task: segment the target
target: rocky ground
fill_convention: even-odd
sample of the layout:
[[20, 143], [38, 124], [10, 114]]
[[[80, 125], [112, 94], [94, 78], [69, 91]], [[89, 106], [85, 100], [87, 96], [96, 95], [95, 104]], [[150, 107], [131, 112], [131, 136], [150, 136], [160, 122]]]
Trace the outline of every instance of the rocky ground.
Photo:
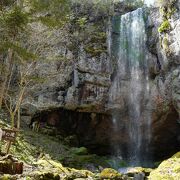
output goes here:
[[[89, 154], [87, 149], [84, 147], [71, 147], [68, 143], [67, 139], [63, 139], [62, 137], [56, 137], [33, 131], [29, 129], [27, 125], [23, 125], [22, 132], [21, 130], [19, 134], [15, 143], [11, 146], [10, 153], [12, 156], [0, 157], [0, 171], [5, 171], [6, 173], [8, 168], [12, 162], [12, 159], [19, 162], [23, 162], [23, 174], [16, 174], [12, 175], [1, 172], [0, 179], [5, 180], [11, 179], [14, 180], [18, 179], [47, 180], [66, 179], [64, 180], [77, 179], [118, 179], [122, 180], [135, 179], [147, 179], [148, 175], [150, 180], [155, 180], [168, 179], [178, 180], [180, 177], [180, 157], [178, 153], [171, 158], [162, 162], [158, 168], [154, 170], [147, 168], [138, 167], [134, 168], [125, 168], [126, 163], [122, 161], [118, 163], [120, 168], [123, 174], [111, 168], [113, 163], [111, 157], [101, 157], [94, 154]], [[1, 127], [8, 127], [7, 122], [1, 121], [0, 122]], [[3, 152], [5, 146], [4, 142], [1, 142], [1, 152]]]

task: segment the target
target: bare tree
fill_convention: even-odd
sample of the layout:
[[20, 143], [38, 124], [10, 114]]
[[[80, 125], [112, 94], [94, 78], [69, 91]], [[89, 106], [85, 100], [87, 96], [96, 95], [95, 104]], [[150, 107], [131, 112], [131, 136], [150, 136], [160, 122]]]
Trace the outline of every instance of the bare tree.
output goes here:
[[[33, 80], [32, 81], [31, 75], [33, 74], [36, 64], [35, 62], [30, 62], [32, 63], [27, 63], [21, 66], [19, 72], [20, 73], [19, 76], [18, 89], [16, 93], [18, 94], [14, 95], [14, 91], [11, 95], [10, 92], [7, 92], [5, 97], [6, 97], [4, 101], [6, 107], [9, 112], [11, 120], [11, 126], [13, 127], [16, 125], [19, 130], [20, 126], [20, 113], [21, 105], [23, 101], [24, 96], [29, 85]], [[17, 115], [17, 122], [15, 122], [16, 118], [15, 118]]]

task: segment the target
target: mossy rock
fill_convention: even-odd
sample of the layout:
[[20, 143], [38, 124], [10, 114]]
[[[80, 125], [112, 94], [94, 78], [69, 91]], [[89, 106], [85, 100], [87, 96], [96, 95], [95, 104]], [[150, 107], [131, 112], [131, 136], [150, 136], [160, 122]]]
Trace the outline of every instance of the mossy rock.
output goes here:
[[69, 168], [70, 173], [67, 175], [67, 179], [75, 179], [80, 178], [85, 179], [89, 177], [91, 177], [91, 178], [95, 176], [93, 173], [87, 170], [77, 170], [72, 168], [72, 169]]
[[108, 179], [119, 180], [123, 180], [123, 175], [119, 173], [119, 172], [113, 169], [109, 168], [105, 168], [100, 174], [99, 177], [100, 175], [100, 179]]
[[149, 176], [150, 172], [154, 169], [149, 168], [137, 167], [131, 167], [133, 168], [128, 168], [126, 175], [133, 177], [134, 177], [135, 174], [144, 174], [145, 176]]
[[91, 55], [93, 57], [97, 57], [101, 55], [102, 53], [106, 53], [107, 51], [106, 47], [98, 47], [98, 48], [91, 45], [89, 46], [84, 47], [84, 49], [86, 53]]
[[55, 171], [60, 173], [63, 172], [67, 173], [69, 171], [64, 167], [63, 167], [61, 163], [51, 160], [41, 159], [37, 161], [38, 162], [34, 164], [40, 166], [44, 169], [51, 169]]
[[40, 172], [42, 173], [37, 173], [34, 177], [35, 180], [60, 180], [60, 176], [56, 173], [50, 172]]
[[12, 179], [10, 175], [4, 175], [0, 177], [0, 180], [13, 180], [13, 177]]
[[60, 161], [61, 161], [64, 166], [73, 167], [73, 168], [82, 169], [87, 169], [92, 170], [90, 167], [90, 169], [88, 168], [92, 165], [97, 171], [99, 169], [99, 165], [101, 167], [108, 167], [111, 165], [108, 163], [108, 159], [105, 157], [101, 157], [94, 154], [80, 155], [73, 154], [66, 156], [62, 157]]
[[171, 157], [173, 158], [180, 158], [180, 152], [177, 152], [176, 154]]
[[179, 180], [180, 178], [180, 152], [176, 153], [175, 155], [168, 159], [162, 162], [157, 169], [153, 170], [150, 174], [149, 179], [152, 180]]
[[93, 177], [95, 175], [91, 172], [86, 170], [77, 170], [72, 168], [68, 168], [64, 167], [59, 163], [52, 160], [46, 160], [40, 159], [36, 164], [39, 168], [40, 170], [32, 172], [29, 176], [36, 180], [58, 180], [62, 178], [63, 177], [68, 180], [68, 179], [70, 180], [78, 178], [84, 178], [84, 179], [89, 177]]
[[90, 42], [91, 43], [102, 43], [100, 44], [105, 43], [106, 43], [107, 36], [105, 32], [97, 32], [99, 33], [94, 33], [96, 34], [92, 35]]
[[83, 168], [85, 164], [90, 163], [92, 163], [94, 159], [94, 156], [92, 155], [77, 155], [73, 154], [68, 156], [63, 157], [61, 161], [63, 162], [63, 165], [70, 167], [76, 168], [80, 169], [78, 168]]

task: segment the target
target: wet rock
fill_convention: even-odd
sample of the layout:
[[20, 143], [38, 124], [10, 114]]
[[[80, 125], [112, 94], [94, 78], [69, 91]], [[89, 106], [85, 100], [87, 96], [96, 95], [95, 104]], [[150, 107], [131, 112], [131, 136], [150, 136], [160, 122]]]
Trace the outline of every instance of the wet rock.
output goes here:
[[178, 72], [177, 75], [173, 75], [178, 70], [174, 70], [166, 75], [163, 81], [163, 77], [158, 77], [156, 78], [156, 82], [154, 85], [154, 89], [152, 92], [152, 98], [153, 96], [152, 102], [153, 106], [152, 121], [152, 137], [151, 151], [154, 152], [154, 157], [157, 159], [161, 159], [161, 158], [169, 156], [175, 153], [180, 146], [179, 136], [180, 126], [178, 122], [179, 117], [178, 100], [179, 89], [178, 78]]
[[148, 177], [150, 173], [152, 170], [151, 168], [134, 167], [133, 167], [129, 167], [125, 168], [120, 168], [119, 171], [126, 175], [130, 178], [134, 179], [135, 180], [143, 180], [147, 177]]
[[132, 168], [128, 168], [126, 173], [125, 174], [129, 176], [135, 175], [136, 174], [141, 173], [147, 176], [149, 175], [152, 170], [153, 169], [148, 168], [136, 167]]
[[[162, 157], [167, 157], [175, 153], [180, 146], [179, 135], [180, 127], [178, 123], [179, 117], [179, 91], [180, 87], [179, 78], [179, 64], [178, 62], [180, 58], [179, 56], [180, 48], [177, 44], [179, 42], [179, 38], [177, 34], [177, 30], [179, 27], [179, 2], [178, 0], [174, 7], [178, 9], [176, 11], [169, 20], [171, 24], [171, 30], [165, 33], [158, 33], [157, 29], [159, 28], [163, 20], [162, 15], [159, 11], [159, 8], [154, 8], [150, 9], [150, 13], [148, 23], [148, 37], [147, 46], [150, 52], [155, 55], [156, 59], [155, 63], [151, 66], [157, 67], [160, 70], [156, 71], [157, 68], [153, 69], [152, 81], [151, 94], [150, 96], [152, 101], [153, 106], [150, 108], [152, 113], [152, 137], [150, 151], [155, 153], [152, 154], [156, 160], [164, 158]], [[172, 53], [168, 53], [167, 50], [171, 52]]]

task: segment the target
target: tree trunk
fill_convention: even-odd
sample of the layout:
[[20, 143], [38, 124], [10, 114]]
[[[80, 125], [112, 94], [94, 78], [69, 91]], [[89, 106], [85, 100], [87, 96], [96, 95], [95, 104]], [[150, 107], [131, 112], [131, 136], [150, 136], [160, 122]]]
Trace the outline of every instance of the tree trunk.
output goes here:
[[20, 114], [20, 109], [19, 107], [18, 112], [17, 125], [17, 129], [20, 129], [20, 117], [21, 119]]
[[7, 66], [6, 66], [4, 74], [5, 77], [3, 82], [1, 86], [0, 95], [0, 110], [2, 107], [3, 101], [5, 94], [8, 81], [9, 76], [11, 73], [12, 62], [13, 50], [11, 49], [8, 50], [8, 55], [5, 63], [6, 63]]
[[11, 121], [11, 127], [13, 128], [15, 124], [15, 116], [14, 112], [12, 113], [10, 113]]

